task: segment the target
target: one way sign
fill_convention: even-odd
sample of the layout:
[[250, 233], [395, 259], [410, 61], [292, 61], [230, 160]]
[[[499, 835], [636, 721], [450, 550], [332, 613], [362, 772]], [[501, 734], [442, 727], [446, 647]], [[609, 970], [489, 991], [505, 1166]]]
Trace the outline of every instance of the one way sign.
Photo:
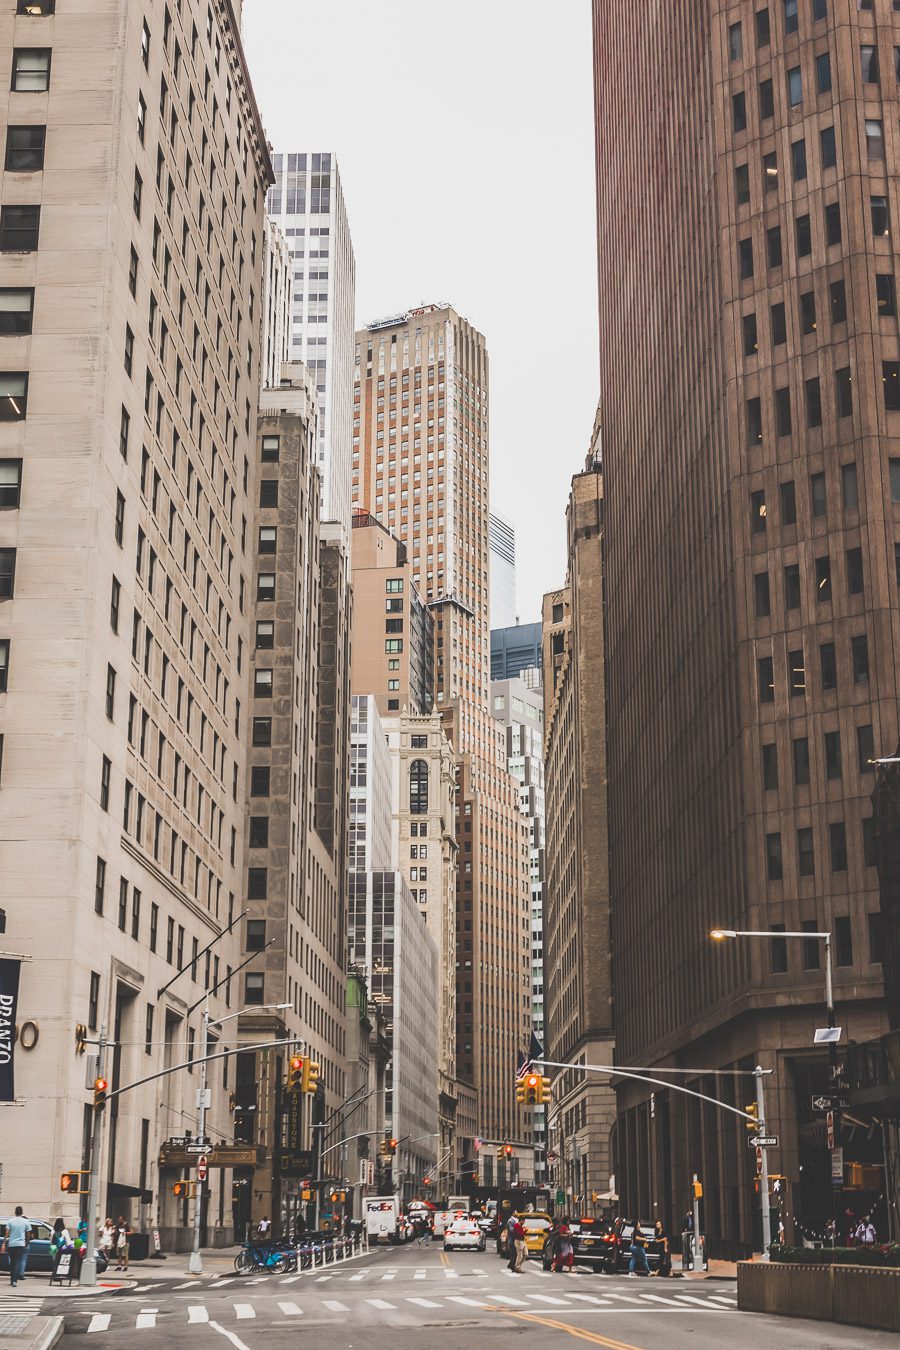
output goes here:
[[753, 1148], [766, 1148], [768, 1147], [777, 1148], [779, 1144], [779, 1140], [778, 1136], [770, 1135], [753, 1135], [748, 1139], [749, 1146]]
[[850, 1105], [849, 1096], [832, 1093], [830, 1094], [813, 1095], [811, 1100], [813, 1111], [823, 1112], [848, 1109]]

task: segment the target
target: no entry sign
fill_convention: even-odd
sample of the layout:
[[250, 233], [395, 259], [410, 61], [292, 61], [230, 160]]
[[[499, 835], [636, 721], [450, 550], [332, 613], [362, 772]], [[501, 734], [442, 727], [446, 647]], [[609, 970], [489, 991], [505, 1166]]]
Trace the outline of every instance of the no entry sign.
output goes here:
[[207, 1179], [208, 1165], [207, 1156], [204, 1154], [198, 1158], [197, 1171], [198, 1178], [201, 1182]]

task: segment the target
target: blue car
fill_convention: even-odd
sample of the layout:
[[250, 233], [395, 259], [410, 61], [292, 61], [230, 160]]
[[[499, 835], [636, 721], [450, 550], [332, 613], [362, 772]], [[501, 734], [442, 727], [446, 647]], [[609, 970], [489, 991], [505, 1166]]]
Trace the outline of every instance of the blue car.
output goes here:
[[[53, 1259], [50, 1253], [50, 1242], [52, 1235], [52, 1225], [46, 1221], [31, 1218], [26, 1215], [32, 1231], [32, 1238], [28, 1245], [26, 1264], [26, 1272], [43, 1271], [50, 1272], [53, 1267]], [[105, 1273], [109, 1261], [103, 1253], [95, 1249], [97, 1260], [97, 1274]], [[0, 1244], [5, 1236], [10, 1216], [0, 1218]], [[0, 1256], [0, 1271], [9, 1271], [9, 1259], [6, 1253]]]

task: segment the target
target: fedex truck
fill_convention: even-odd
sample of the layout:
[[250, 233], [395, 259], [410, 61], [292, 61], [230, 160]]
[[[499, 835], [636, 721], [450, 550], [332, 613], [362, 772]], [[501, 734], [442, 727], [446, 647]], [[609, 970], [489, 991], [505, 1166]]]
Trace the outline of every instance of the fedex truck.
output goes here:
[[365, 1223], [367, 1238], [370, 1243], [395, 1242], [398, 1236], [399, 1202], [397, 1195], [378, 1197], [369, 1197], [365, 1199]]

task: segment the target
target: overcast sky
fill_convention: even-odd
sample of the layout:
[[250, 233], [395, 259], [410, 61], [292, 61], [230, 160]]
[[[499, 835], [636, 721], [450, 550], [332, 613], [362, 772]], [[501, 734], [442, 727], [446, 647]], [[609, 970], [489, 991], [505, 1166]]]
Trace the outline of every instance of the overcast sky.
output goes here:
[[357, 315], [360, 323], [430, 301], [448, 301], [486, 335], [490, 358], [492, 508], [511, 518], [517, 530], [519, 611], [523, 623], [540, 617], [540, 595], [564, 581], [564, 511], [570, 475], [583, 466], [598, 398], [590, 0], [333, 0], [244, 0], [244, 38], [263, 121], [276, 151], [334, 151], [338, 156], [357, 264]]

